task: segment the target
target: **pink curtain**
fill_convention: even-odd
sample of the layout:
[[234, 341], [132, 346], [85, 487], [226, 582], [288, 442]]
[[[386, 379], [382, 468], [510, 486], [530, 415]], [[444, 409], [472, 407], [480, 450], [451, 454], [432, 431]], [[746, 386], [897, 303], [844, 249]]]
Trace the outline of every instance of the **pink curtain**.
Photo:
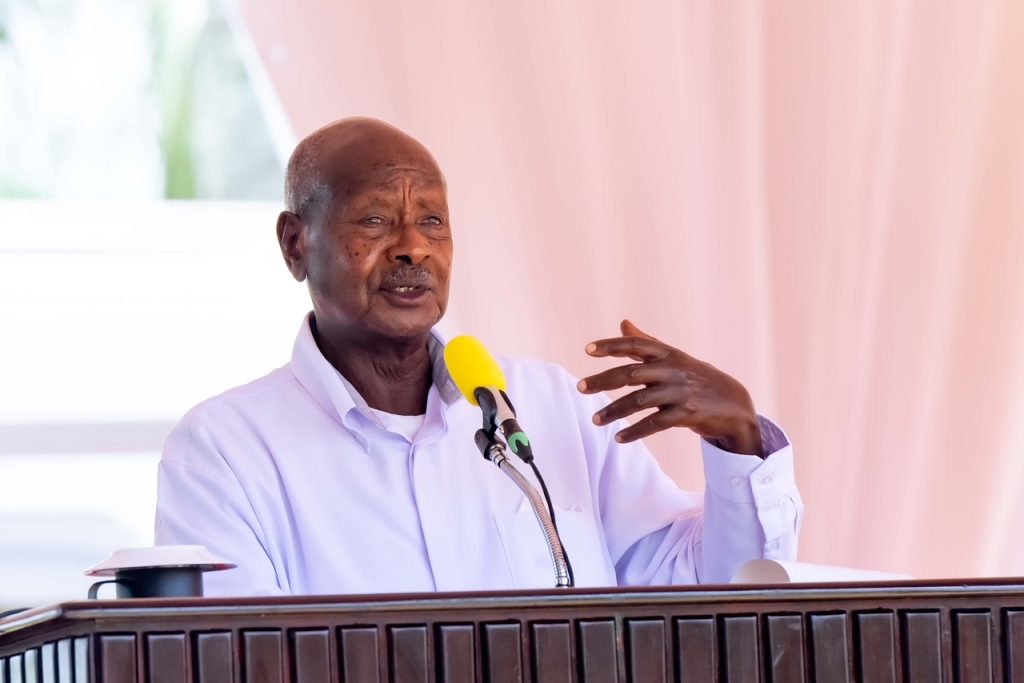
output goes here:
[[[581, 353], [587, 340], [616, 334], [622, 317], [743, 379], [762, 411], [782, 423], [797, 446], [798, 478], [808, 507], [801, 560], [908, 572], [919, 577], [1024, 573], [1024, 319], [1024, 3], [1014, 0], [823, 2], [594, 2], [587, 0], [482, 3], [469, 0], [343, 2], [239, 0], [244, 24], [297, 136], [335, 118], [357, 114], [381, 117], [409, 131], [434, 151], [448, 176], [456, 235], [456, 273], [447, 329], [475, 333], [496, 350], [547, 357], [583, 375], [601, 366]], [[694, 438], [680, 432], [650, 440], [665, 469], [687, 487], [701, 484]]]

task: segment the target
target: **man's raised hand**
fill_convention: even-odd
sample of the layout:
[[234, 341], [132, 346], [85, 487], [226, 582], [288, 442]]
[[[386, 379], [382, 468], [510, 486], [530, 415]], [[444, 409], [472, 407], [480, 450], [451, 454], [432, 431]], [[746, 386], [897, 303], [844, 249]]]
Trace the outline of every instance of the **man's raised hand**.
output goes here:
[[577, 386], [580, 392], [588, 394], [628, 387], [641, 387], [613, 401], [593, 416], [594, 424], [603, 425], [644, 410], [655, 408], [654, 412], [616, 434], [616, 440], [622, 443], [630, 442], [672, 427], [687, 427], [727, 452], [763, 456], [758, 419], [749, 393], [736, 379], [643, 332], [628, 320], [623, 320], [620, 327], [623, 336], [595, 341], [586, 347], [586, 352], [593, 357], [629, 358], [637, 362], [616, 367], [582, 379]]

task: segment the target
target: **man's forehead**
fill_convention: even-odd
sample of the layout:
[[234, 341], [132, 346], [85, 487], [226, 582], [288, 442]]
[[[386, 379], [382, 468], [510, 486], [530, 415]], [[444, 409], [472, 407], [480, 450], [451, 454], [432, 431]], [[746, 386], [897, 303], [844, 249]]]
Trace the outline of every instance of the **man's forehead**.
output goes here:
[[369, 187], [378, 187], [382, 189], [395, 188], [411, 184], [425, 187], [433, 185], [443, 186], [444, 182], [440, 171], [435, 167], [412, 163], [391, 161], [383, 163], [370, 165], [354, 169], [348, 175], [352, 183], [359, 184]]
[[384, 191], [412, 184], [422, 189], [437, 186], [443, 189], [444, 179], [436, 163], [426, 150], [413, 147], [401, 147], [385, 146], [376, 148], [360, 146], [344, 146], [331, 150], [321, 158], [321, 174], [335, 190], [346, 188], [346, 194], [373, 189]]
[[400, 165], [405, 166], [437, 169], [437, 165], [429, 151], [418, 141], [395, 128], [379, 122], [355, 122], [349, 125], [341, 124], [322, 132], [321, 151], [321, 162], [329, 166], [336, 167], [346, 166], [381, 169]]
[[361, 197], [368, 199], [406, 193], [411, 190], [445, 199], [446, 189], [443, 177], [438, 173], [429, 170], [402, 164], [395, 164], [369, 169], [363, 169], [362, 173], [345, 175], [336, 179], [332, 184], [346, 199]]

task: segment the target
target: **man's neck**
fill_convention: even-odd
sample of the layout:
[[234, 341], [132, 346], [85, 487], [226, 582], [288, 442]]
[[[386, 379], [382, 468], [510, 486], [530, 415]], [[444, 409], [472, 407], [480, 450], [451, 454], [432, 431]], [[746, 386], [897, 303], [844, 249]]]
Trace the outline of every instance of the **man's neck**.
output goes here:
[[399, 415], [420, 415], [425, 413], [428, 393], [432, 382], [432, 364], [427, 344], [429, 333], [413, 338], [391, 339], [384, 338], [364, 339], [344, 337], [334, 334], [329, 337], [316, 327], [315, 321], [311, 328], [318, 347], [325, 357], [359, 393], [371, 408]]

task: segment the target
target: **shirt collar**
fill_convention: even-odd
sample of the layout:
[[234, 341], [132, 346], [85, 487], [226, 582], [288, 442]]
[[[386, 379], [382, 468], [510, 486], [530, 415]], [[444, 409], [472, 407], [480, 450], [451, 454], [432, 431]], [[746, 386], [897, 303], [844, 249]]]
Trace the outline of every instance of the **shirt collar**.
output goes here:
[[[369, 407], [365, 400], [346, 378], [329, 363], [317, 347], [310, 325], [313, 313], [305, 316], [294, 344], [291, 365], [292, 371], [296, 378], [328, 413], [335, 414], [341, 420], [352, 408], [358, 408], [365, 414], [369, 414]], [[450, 405], [456, 402], [461, 395], [450, 374], [444, 360], [445, 339], [438, 330], [432, 329], [427, 344], [432, 366], [432, 381], [444, 403]]]

